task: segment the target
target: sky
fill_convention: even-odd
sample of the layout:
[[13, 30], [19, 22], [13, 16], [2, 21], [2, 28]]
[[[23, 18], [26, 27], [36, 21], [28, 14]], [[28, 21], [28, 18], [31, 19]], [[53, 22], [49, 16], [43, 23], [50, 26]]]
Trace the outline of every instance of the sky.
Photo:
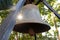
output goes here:
[[60, 3], [60, 0], [56, 1], [59, 3]]

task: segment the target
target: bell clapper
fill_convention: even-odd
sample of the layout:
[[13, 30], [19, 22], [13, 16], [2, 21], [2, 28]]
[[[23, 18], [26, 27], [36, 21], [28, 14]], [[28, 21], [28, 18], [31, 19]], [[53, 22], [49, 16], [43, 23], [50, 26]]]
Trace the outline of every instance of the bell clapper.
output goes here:
[[33, 29], [31, 27], [28, 31], [30, 35], [30, 36], [34, 36], [35, 33]]
[[34, 36], [35, 38], [35, 40], [36, 40], [36, 34], [32, 28], [30, 28], [29, 31], [30, 36]]

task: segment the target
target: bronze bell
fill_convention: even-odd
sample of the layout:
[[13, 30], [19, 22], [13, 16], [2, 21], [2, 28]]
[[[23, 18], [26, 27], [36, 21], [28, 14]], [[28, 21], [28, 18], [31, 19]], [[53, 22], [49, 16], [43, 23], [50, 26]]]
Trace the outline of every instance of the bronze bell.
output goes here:
[[44, 22], [41, 17], [40, 14], [39, 10], [37, 6], [32, 4], [28, 4], [26, 5], [23, 7], [22, 7], [21, 11], [19, 11], [17, 16], [16, 19], [16, 24], [13, 30], [21, 33], [29, 33], [29, 32], [33, 34], [34, 33], [41, 33], [49, 30], [50, 29], [50, 25], [49, 27], [48, 23]]

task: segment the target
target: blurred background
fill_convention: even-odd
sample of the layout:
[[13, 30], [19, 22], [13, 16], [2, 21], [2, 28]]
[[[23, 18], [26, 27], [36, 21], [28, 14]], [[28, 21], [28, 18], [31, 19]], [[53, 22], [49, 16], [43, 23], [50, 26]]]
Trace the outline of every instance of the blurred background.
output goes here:
[[[37, 40], [60, 40], [60, 20], [52, 13], [54, 12], [52, 12], [41, 2], [38, 4], [37, 5], [38, 7], [43, 20], [49, 23], [49, 24], [51, 28], [48, 32], [45, 32], [37, 34]], [[10, 1], [6, 0], [0, 0], [0, 26], [2, 22], [5, 18], [6, 18], [11, 11], [12, 10], [14, 9], [11, 9], [13, 7], [14, 8], [17, 3], [19, 0], [8, 0]], [[10, 40], [34, 40], [34, 36], [30, 36], [29, 34], [25, 34], [13, 31], [12, 31], [10, 36], [9, 39]], [[53, 9], [55, 9], [59, 14], [60, 12], [60, 0], [46, 0], [50, 5], [51, 7], [52, 5]], [[37, 2], [38, 1], [34, 0], [34, 2], [32, 2], [33, 4]], [[26, 1], [26, 3], [27, 3], [27, 2]], [[25, 5], [26, 5], [26, 4], [25, 3]]]

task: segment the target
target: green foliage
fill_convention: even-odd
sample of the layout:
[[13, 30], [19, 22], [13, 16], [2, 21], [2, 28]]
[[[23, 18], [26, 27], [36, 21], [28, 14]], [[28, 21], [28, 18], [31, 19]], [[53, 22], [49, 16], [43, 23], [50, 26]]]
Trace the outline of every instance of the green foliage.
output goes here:
[[43, 14], [44, 14], [44, 7], [43, 3], [39, 3], [38, 5], [40, 13]]
[[15, 4], [19, 1], [17, 0], [12, 0], [14, 6], [15, 5], [17, 5]]
[[[46, 20], [50, 24], [50, 26], [55, 27], [55, 25], [57, 25], [57, 27], [56, 28], [60, 27], [60, 19], [59, 19], [53, 15], [53, 13], [48, 8], [45, 8], [45, 5], [43, 3], [40, 3], [37, 5], [39, 7], [40, 14], [43, 16], [43, 15], [46, 15], [47, 17]], [[9, 40], [15, 40], [15, 36], [18, 38], [18, 40], [34, 40], [34, 37], [33, 36], [31, 36], [29, 34], [21, 34], [21, 33], [13, 32], [11, 34]], [[57, 36], [58, 32], [57, 30], [52, 30], [54, 32], [54, 35], [51, 34], [50, 32], [46, 32], [46, 35], [44, 36], [42, 35], [42, 33], [37, 34], [37, 38], [38, 40], [57, 40], [56, 36]], [[16, 5], [17, 2], [18, 2], [18, 0], [9, 0], [8, 2], [7, 0], [3, 0], [4, 1], [0, 0], [0, 9], [5, 9], [8, 8], [8, 5], [10, 7], [10, 5], [14, 4], [13, 5]], [[57, 4], [55, 8], [53, 6], [54, 6], [54, 4], [55, 4], [56, 0], [46, 0], [54, 9], [59, 12], [60, 11], [60, 3]], [[6, 17], [8, 14], [10, 12], [9, 9], [8, 10], [2, 10], [2, 11], [0, 11], [0, 21], [3, 21]], [[55, 20], [55, 23], [54, 23], [54, 20]], [[17, 37], [17, 35], [20, 35]], [[53, 38], [52, 36], [54, 36]], [[35, 1], [36, 2], [36, 0]], [[55, 23], [57, 23], [55, 24]], [[1, 2], [2, 1], [2, 2]], [[22, 37], [21, 37], [22, 36]], [[51, 37], [50, 36], [51, 36]]]
[[7, 10], [2, 10], [1, 12], [0, 10], [0, 15], [3, 19], [6, 18], [7, 14], [8, 16], [9, 11]]
[[57, 0], [47, 0], [47, 2], [51, 5], [49, 6], [53, 6], [56, 1]]

